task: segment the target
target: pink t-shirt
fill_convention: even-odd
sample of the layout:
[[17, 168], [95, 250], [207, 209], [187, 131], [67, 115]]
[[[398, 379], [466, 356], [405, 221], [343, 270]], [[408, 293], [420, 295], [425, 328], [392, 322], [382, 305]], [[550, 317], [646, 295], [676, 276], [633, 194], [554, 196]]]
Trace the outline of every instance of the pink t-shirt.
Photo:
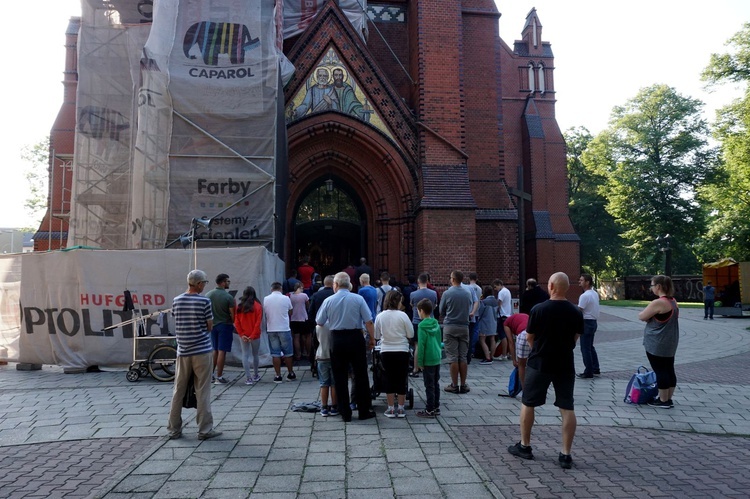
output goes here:
[[307, 310], [307, 304], [309, 301], [309, 296], [305, 293], [293, 293], [289, 295], [289, 297], [292, 303], [292, 310], [291, 321], [298, 322], [302, 322], [307, 321], [308, 317]]

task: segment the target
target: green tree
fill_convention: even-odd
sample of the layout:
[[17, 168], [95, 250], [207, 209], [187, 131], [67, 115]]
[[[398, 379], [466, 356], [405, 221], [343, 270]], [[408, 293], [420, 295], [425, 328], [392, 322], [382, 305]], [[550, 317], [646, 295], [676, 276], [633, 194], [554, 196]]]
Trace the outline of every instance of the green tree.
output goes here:
[[24, 175], [27, 181], [28, 195], [24, 204], [27, 213], [39, 223], [47, 207], [48, 196], [49, 158], [49, 151], [50, 139], [47, 137], [35, 145], [24, 147], [21, 152], [21, 159], [25, 162]]
[[750, 260], [750, 173], [750, 89], [746, 86], [750, 79], [750, 22], [727, 42], [731, 52], [723, 54], [713, 54], [702, 76], [709, 86], [726, 83], [742, 83], [745, 87], [744, 96], [719, 110], [713, 132], [714, 136], [721, 144], [723, 161], [713, 179], [700, 190], [700, 195], [710, 207], [708, 218], [709, 227], [704, 246], [705, 260], [714, 260], [728, 256], [740, 260]]
[[608, 200], [600, 193], [606, 179], [593, 168], [589, 167], [584, 160], [586, 151], [594, 138], [586, 127], [574, 127], [564, 133], [567, 149], [567, 164], [570, 194], [569, 199], [569, 213], [574, 229], [581, 239], [580, 248], [581, 269], [599, 278], [615, 278], [625, 274], [629, 266], [628, 254], [623, 251], [623, 241], [620, 236], [621, 231], [614, 219], [605, 209]]
[[673, 273], [694, 273], [700, 270], [694, 245], [704, 232], [705, 224], [704, 212], [695, 199], [696, 189], [702, 184], [713, 167], [716, 159], [715, 151], [708, 145], [708, 126], [701, 116], [702, 102], [679, 94], [675, 89], [666, 85], [654, 85], [641, 89], [635, 97], [612, 111], [609, 127], [591, 142], [584, 160], [606, 179], [599, 192], [607, 199], [606, 210], [624, 230], [622, 234], [635, 263], [637, 272], [650, 273], [663, 271], [663, 257], [656, 242], [657, 237], [669, 234], [671, 238]]

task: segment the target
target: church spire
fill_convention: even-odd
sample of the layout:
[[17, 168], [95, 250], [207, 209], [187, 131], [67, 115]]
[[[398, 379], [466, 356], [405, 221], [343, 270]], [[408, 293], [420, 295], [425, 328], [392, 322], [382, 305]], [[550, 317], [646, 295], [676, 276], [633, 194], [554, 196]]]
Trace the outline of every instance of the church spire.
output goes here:
[[541, 55], [543, 50], [542, 47], [542, 25], [540, 21], [535, 8], [532, 8], [530, 12], [527, 15], [524, 27], [522, 31], [522, 39], [527, 46], [528, 55]]

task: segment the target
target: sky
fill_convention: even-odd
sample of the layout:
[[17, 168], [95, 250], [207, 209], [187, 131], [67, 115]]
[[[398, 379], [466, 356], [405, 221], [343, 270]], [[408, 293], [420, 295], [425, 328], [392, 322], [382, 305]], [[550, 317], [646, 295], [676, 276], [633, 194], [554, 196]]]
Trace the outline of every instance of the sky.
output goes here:
[[[706, 103], [706, 118], [712, 120], [716, 109], [742, 94], [740, 89], [727, 85], [712, 93], [706, 92], [699, 75], [708, 62], [710, 54], [726, 52], [725, 42], [750, 19], [750, 0], [637, 0], [621, 1], [577, 0], [496, 0], [501, 16], [499, 24], [500, 36], [510, 45], [519, 38], [527, 14], [535, 6], [543, 27], [542, 40], [550, 42], [555, 56], [555, 81], [557, 118], [562, 131], [574, 126], [585, 126], [594, 134], [606, 128], [611, 109], [634, 97], [641, 88], [657, 83], [670, 85], [683, 95], [699, 99]], [[80, 15], [80, 0], [42, 0], [30, 8], [28, 2], [7, 2], [4, 18], [18, 21], [5, 23], [0, 38], [6, 50], [15, 48], [21, 52], [10, 57], [0, 87], [5, 98], [3, 109], [4, 125], [0, 140], [0, 154], [5, 158], [0, 190], [0, 228], [36, 226], [35, 222], [26, 216], [23, 204], [28, 195], [27, 183], [23, 176], [24, 164], [20, 157], [21, 148], [39, 143], [47, 136], [62, 102], [64, 58], [64, 35], [70, 16]]]

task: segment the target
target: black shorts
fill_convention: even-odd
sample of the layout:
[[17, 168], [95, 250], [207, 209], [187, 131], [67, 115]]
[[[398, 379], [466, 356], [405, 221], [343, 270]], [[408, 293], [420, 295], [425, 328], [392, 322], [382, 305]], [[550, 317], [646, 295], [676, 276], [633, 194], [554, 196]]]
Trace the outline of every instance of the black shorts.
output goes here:
[[546, 373], [527, 366], [525, 371], [524, 386], [522, 397], [522, 403], [527, 406], [532, 407], [537, 407], [545, 404], [547, 392], [550, 384], [553, 385], [555, 392], [555, 400], [554, 405], [561, 409], [570, 410], [574, 410], [574, 394], [575, 375], [572, 371], [570, 374], [561, 375]]
[[311, 330], [308, 322], [300, 321], [290, 321], [290, 325], [291, 331], [293, 335], [305, 335], [311, 332]]

